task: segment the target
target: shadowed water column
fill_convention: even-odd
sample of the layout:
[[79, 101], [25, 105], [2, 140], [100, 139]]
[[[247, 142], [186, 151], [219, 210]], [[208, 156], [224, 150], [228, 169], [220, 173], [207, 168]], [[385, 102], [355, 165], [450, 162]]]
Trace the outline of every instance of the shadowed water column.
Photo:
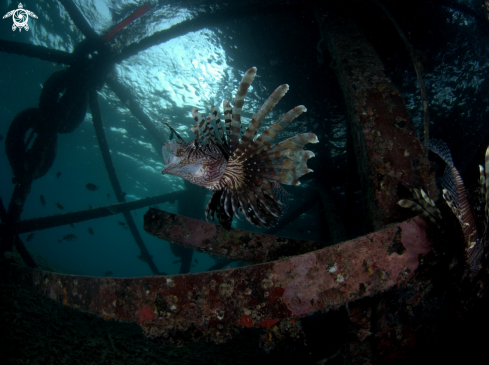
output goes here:
[[[94, 125], [101, 152], [109, 177], [113, 189], [116, 197], [119, 203], [125, 202], [124, 194], [123, 193], [112, 162], [108, 145], [105, 136], [100, 110], [97, 99], [98, 95], [95, 90], [91, 90], [89, 94], [89, 101]], [[133, 236], [141, 252], [141, 256], [149, 266], [153, 274], [157, 275], [160, 273], [153, 261], [142, 239], [132, 216], [127, 210], [122, 213]]]

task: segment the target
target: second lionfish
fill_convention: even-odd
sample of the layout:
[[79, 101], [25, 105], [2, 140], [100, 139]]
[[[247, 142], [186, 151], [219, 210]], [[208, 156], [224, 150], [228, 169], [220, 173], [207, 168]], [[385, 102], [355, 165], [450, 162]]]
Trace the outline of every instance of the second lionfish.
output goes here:
[[228, 100], [223, 100], [224, 116], [224, 129], [218, 115], [217, 108], [213, 106], [211, 115], [204, 119], [195, 107], [192, 111], [192, 115], [197, 124], [191, 128], [197, 137], [193, 140], [187, 143], [170, 127], [179, 140], [167, 142], [162, 150], [165, 167], [162, 173], [176, 175], [214, 192], [206, 208], [206, 219], [209, 215], [214, 221], [214, 214], [225, 228], [229, 228], [233, 217], [242, 215], [247, 221], [256, 226], [272, 227], [282, 215], [284, 210], [286, 193], [280, 184], [299, 185], [299, 177], [311, 171], [307, 166], [307, 159], [314, 157], [314, 152], [303, 150], [305, 144], [318, 142], [317, 136], [312, 133], [299, 134], [272, 146], [274, 140], [283, 129], [307, 109], [302, 105], [295, 107], [280, 118], [257, 138], [255, 138], [263, 121], [288, 90], [288, 85], [282, 85], [277, 88], [254, 115], [246, 130], [240, 138], [241, 124], [241, 112], [248, 89], [256, 76], [257, 68], [250, 68], [244, 75], [240, 84], [232, 108]]
[[[466, 274], [470, 274], [471, 279], [475, 277], [481, 267], [481, 262], [487, 243], [487, 239], [489, 232], [489, 147], [487, 148], [485, 156], [485, 164], [479, 166], [480, 174], [480, 202], [484, 208], [484, 216], [483, 233], [481, 235], [477, 228], [476, 218], [461, 176], [454, 164], [449, 148], [442, 140], [429, 140], [428, 148], [442, 159], [446, 164], [444, 175], [442, 182], [443, 192], [443, 197], [448, 206], [458, 219], [462, 230], [466, 247], [465, 252], [467, 268]], [[441, 214], [434, 202], [422, 189], [411, 189], [415, 201], [411, 200], [403, 199], [398, 202], [400, 206], [411, 209], [419, 213], [425, 218], [441, 228], [440, 224], [442, 220]]]

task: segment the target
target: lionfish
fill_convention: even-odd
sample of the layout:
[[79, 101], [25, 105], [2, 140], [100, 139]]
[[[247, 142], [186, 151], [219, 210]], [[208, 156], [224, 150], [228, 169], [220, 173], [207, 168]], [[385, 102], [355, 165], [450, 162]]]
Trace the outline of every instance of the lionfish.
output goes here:
[[[466, 263], [473, 279], [481, 267], [480, 262], [482, 258], [486, 244], [486, 237], [488, 233], [489, 225], [489, 147], [487, 148], [485, 156], [485, 167], [479, 165], [480, 175], [480, 193], [482, 206], [485, 206], [484, 228], [484, 232], [481, 237], [478, 231], [476, 222], [476, 218], [469, 200], [462, 178], [454, 165], [452, 157], [449, 148], [442, 140], [429, 140], [428, 148], [442, 159], [447, 164], [445, 170], [442, 182], [443, 192], [443, 197], [447, 204], [458, 220], [462, 229], [466, 246], [465, 250], [466, 258]], [[441, 218], [440, 212], [433, 202], [421, 188], [421, 193], [416, 189], [412, 189], [414, 197], [417, 202], [402, 199], [397, 203], [403, 207], [410, 208], [420, 213], [424, 217], [440, 227], [439, 222]]]
[[443, 159], [447, 165], [444, 174], [442, 183], [443, 189], [443, 197], [449, 207], [459, 220], [464, 236], [466, 244], [466, 260], [473, 278], [480, 268], [480, 262], [484, 252], [485, 240], [488, 228], [488, 221], [489, 197], [488, 193], [489, 173], [489, 146], [486, 151], [485, 158], [485, 168], [480, 165], [480, 187], [483, 198], [481, 202], [485, 205], [485, 211], [484, 234], [480, 236], [477, 228], [475, 215], [473, 211], [462, 179], [457, 169], [455, 168], [449, 148], [442, 140], [430, 140], [429, 145], [429, 149]]
[[249, 222], [255, 226], [268, 228], [274, 225], [283, 214], [287, 193], [280, 184], [299, 185], [299, 177], [313, 171], [307, 167], [307, 159], [314, 157], [314, 153], [303, 149], [306, 144], [318, 142], [317, 136], [312, 133], [299, 134], [272, 146], [273, 141], [283, 129], [306, 110], [302, 104], [287, 112], [257, 138], [255, 138], [262, 122], [289, 89], [287, 84], [279, 86], [253, 116], [245, 132], [240, 137], [241, 127], [241, 112], [248, 89], [256, 75], [257, 69], [253, 67], [245, 73], [239, 85], [232, 108], [228, 100], [223, 100], [224, 118], [224, 129], [221, 123], [216, 106], [212, 106], [212, 114], [205, 119], [194, 106], [192, 115], [196, 123], [191, 129], [196, 135], [195, 139], [187, 143], [167, 124], [179, 141], [169, 141], [163, 146], [162, 151], [165, 167], [161, 174], [170, 174], [181, 177], [195, 184], [213, 191], [205, 211], [206, 220], [210, 216], [213, 222], [215, 214], [222, 227], [230, 228], [233, 215], [240, 219], [240, 214]]

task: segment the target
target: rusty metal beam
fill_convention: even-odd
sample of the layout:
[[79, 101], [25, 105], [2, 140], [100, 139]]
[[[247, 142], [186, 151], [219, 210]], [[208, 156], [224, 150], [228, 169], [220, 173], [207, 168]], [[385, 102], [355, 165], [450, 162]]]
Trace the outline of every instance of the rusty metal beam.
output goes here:
[[342, 15], [341, 10], [333, 11], [324, 3], [318, 3], [314, 8], [323, 40], [319, 45], [323, 52], [329, 52], [333, 60], [332, 66], [338, 78], [347, 106], [349, 129], [352, 136], [353, 144], [364, 193], [364, 202], [368, 218], [368, 230], [376, 230], [388, 224], [402, 220], [400, 208], [397, 206], [399, 185], [410, 187], [424, 187], [433, 198], [438, 196], [433, 177], [429, 172], [429, 164], [423, 154], [423, 150], [414, 126], [399, 92], [384, 72], [384, 66], [369, 41], [352, 20]]
[[152, 208], [144, 215], [144, 228], [148, 233], [172, 243], [176, 243], [206, 253], [235, 260], [246, 261], [254, 263], [259, 263], [276, 260], [283, 257], [309, 252], [324, 247], [325, 243], [280, 237], [233, 228], [227, 230], [220, 226], [214, 224]]
[[95, 314], [103, 318], [135, 322], [142, 328], [146, 336], [152, 339], [167, 339], [191, 341], [203, 336], [216, 342], [222, 342], [232, 337], [235, 327], [272, 327], [280, 321], [290, 321], [319, 310], [329, 311], [361, 298], [372, 296], [401, 285], [414, 276], [419, 264], [418, 258], [431, 251], [432, 242], [426, 232], [425, 223], [417, 217], [391, 227], [344, 243], [283, 260], [227, 270], [163, 277], [159, 276], [136, 278], [106, 278], [66, 275], [14, 266], [8, 272], [12, 281], [30, 285], [36, 291], [67, 306]]

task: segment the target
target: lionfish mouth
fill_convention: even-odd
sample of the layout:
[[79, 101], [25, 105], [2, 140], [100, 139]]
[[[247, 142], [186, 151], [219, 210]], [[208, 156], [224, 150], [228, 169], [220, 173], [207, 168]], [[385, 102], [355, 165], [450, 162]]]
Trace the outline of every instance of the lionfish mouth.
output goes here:
[[174, 142], [168, 142], [163, 146], [162, 151], [163, 158], [165, 167], [163, 171], [161, 172], [164, 174], [174, 166], [180, 164], [182, 160], [182, 157], [177, 157], [175, 154], [175, 147], [176, 143]]
[[177, 176], [179, 176], [192, 182], [197, 178], [201, 177], [204, 173], [204, 166], [200, 163], [193, 163], [189, 161], [188, 157], [181, 154], [179, 150], [182, 148], [179, 143], [175, 142], [167, 142], [162, 149], [163, 158], [165, 166], [163, 170], [162, 169], [162, 174], [171, 174]]

